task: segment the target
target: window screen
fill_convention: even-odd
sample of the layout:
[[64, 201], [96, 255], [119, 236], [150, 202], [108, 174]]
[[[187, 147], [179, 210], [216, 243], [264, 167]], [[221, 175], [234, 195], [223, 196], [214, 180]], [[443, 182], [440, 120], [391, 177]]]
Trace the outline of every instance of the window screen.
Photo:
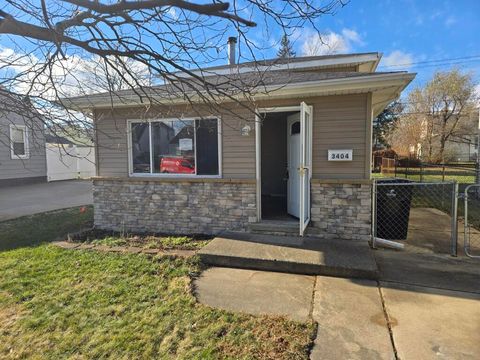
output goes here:
[[291, 125], [291, 135], [297, 134], [301, 133], [300, 132], [301, 125], [299, 121], [296, 122]]
[[218, 127], [216, 119], [196, 120], [197, 158], [197, 175], [219, 175], [218, 162]]
[[195, 145], [194, 120], [170, 120], [168, 121], [152, 122], [153, 162], [154, 162], [153, 173], [191, 174], [195, 174]]
[[17, 127], [13, 127], [12, 125], [11, 130], [11, 135], [10, 133], [11, 138], [12, 148], [13, 155], [20, 157], [22, 156], [26, 156], [26, 147], [25, 143], [26, 137], [26, 132], [25, 128]]
[[132, 144], [132, 155], [133, 173], [150, 173], [150, 148], [149, 127], [149, 123], [134, 123], [131, 128]]

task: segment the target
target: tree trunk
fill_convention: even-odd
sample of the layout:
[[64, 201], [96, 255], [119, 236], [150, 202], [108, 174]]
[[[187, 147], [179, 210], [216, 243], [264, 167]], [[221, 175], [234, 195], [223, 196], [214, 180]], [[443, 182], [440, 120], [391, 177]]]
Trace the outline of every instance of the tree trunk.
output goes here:
[[444, 160], [444, 155], [446, 140], [447, 142], [448, 136], [446, 130], [447, 120], [448, 120], [445, 116], [442, 118], [441, 129], [440, 142], [440, 146], [438, 154], [438, 158], [442, 163], [446, 162]]

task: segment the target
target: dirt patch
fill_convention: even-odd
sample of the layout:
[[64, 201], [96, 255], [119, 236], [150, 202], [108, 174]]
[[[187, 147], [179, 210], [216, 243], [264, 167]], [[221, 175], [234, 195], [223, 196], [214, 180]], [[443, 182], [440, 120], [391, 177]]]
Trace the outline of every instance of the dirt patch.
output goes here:
[[[0, 305], [0, 327], [2, 335], [10, 335], [11, 330], [15, 324], [23, 315], [25, 311], [21, 305], [13, 303], [10, 304], [7, 302]], [[0, 295], [0, 299], [5, 299], [10, 298], [10, 294], [1, 291]]]
[[[387, 326], [387, 321], [385, 317], [385, 315], [383, 312], [375, 315], [370, 318], [370, 321], [381, 326]], [[390, 316], [389, 318], [390, 322], [390, 327], [392, 328], [398, 325], [398, 320]]]
[[182, 235], [178, 235], [155, 233], [145, 233], [125, 234], [118, 232], [95, 229], [89, 229], [89, 230], [69, 235], [68, 242], [82, 243], [81, 246], [86, 247], [90, 245], [101, 246], [112, 248], [119, 248], [169, 250], [198, 250], [207, 244], [212, 238], [212, 236], [202, 234]]

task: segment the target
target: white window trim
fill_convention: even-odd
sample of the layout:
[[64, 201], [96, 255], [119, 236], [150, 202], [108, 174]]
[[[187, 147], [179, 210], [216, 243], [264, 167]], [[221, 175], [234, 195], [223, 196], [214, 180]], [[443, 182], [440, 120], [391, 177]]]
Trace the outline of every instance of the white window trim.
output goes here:
[[[144, 177], [167, 178], [193, 178], [197, 179], [208, 178], [222, 178], [223, 173], [222, 140], [222, 135], [221, 116], [211, 116], [180, 118], [163, 118], [141, 119], [127, 119], [127, 143], [128, 165], [128, 169], [129, 177]], [[190, 121], [200, 120], [204, 119], [213, 119], [217, 120], [218, 134], [218, 167], [219, 175], [207, 175], [185, 174], [178, 174], [152, 173], [152, 168], [150, 173], [134, 173], [133, 170], [132, 145], [131, 130], [131, 125], [135, 123], [149, 123], [149, 128], [150, 146], [152, 145], [151, 136], [151, 123], [165, 121]], [[196, 128], [194, 134], [195, 138], [194, 143], [196, 148]], [[195, 147], [195, 167], [196, 165], [196, 159], [197, 153]], [[150, 147], [150, 159], [152, 160], [152, 152]], [[151, 160], [150, 164], [152, 164]]]
[[[9, 129], [9, 133], [10, 137], [9, 138], [10, 142], [11, 158], [12, 160], [16, 160], [29, 159], [30, 155], [29, 149], [28, 132], [28, 128], [24, 125], [22, 125], [10, 124]], [[16, 155], [14, 152], [13, 138], [12, 134], [13, 130], [18, 130], [16, 129], [20, 129], [24, 131], [24, 144], [25, 154], [23, 155]]]

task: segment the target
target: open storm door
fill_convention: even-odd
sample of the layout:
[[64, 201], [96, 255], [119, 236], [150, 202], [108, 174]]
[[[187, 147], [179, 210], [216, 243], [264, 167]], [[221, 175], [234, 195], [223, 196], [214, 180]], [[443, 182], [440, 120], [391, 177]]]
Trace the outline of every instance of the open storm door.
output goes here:
[[311, 195], [310, 188], [312, 165], [312, 108], [303, 102], [302, 101], [300, 108], [300, 131], [301, 153], [301, 160], [299, 169], [300, 181], [300, 236], [303, 236], [305, 230], [310, 220], [310, 211], [311, 207], [310, 205]]

